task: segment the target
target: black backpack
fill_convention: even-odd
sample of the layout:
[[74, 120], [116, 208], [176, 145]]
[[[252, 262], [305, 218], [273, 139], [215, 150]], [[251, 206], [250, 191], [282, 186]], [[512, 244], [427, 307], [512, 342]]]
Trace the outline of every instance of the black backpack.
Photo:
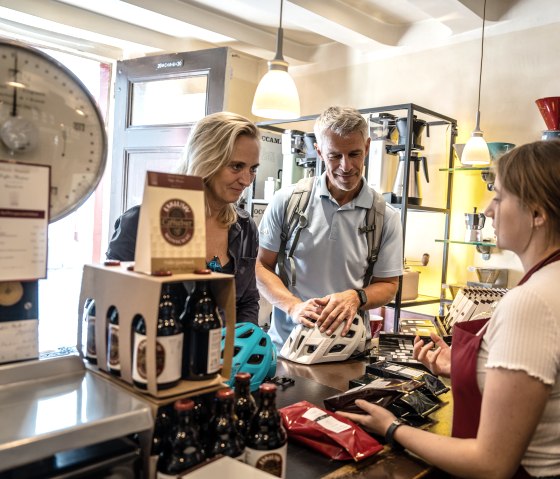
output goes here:
[[[296, 275], [293, 254], [298, 241], [301, 230], [307, 226], [306, 210], [314, 187], [315, 177], [308, 177], [298, 181], [288, 201], [285, 211], [281, 234], [281, 242], [277, 260], [278, 274], [285, 286], [289, 288], [290, 285], [295, 286], [296, 282]], [[366, 224], [358, 228], [360, 233], [367, 234], [368, 253], [368, 266], [364, 278], [364, 286], [369, 285], [373, 272], [373, 267], [377, 259], [380, 246], [386, 202], [380, 194], [374, 191], [374, 201], [372, 206], [366, 214]], [[295, 236], [290, 249], [286, 255], [286, 243], [295, 231]], [[289, 276], [286, 270], [286, 260], [290, 261], [291, 267], [291, 275]]]

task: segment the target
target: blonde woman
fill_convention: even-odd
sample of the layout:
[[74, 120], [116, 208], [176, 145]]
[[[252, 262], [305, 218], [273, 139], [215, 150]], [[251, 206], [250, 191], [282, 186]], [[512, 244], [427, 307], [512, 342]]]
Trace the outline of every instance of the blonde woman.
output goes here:
[[[255, 264], [258, 247], [258, 234], [256, 225], [248, 213], [236, 205], [244, 190], [251, 185], [255, 178], [259, 164], [259, 133], [257, 127], [247, 119], [234, 113], [222, 112], [209, 115], [197, 122], [191, 132], [178, 173], [203, 177], [206, 203], [206, 245], [208, 266], [214, 270], [235, 275], [237, 322], [258, 323], [259, 297], [255, 277]], [[140, 206], [135, 206], [124, 213], [115, 223], [115, 230], [106, 254], [107, 258], [133, 262], [134, 258]]]

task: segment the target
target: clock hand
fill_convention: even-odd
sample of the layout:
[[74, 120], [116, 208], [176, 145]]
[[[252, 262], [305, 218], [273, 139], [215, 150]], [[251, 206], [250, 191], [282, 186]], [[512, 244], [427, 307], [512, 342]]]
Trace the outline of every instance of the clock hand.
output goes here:
[[11, 115], [14, 117], [18, 116], [17, 115], [17, 91], [18, 89], [16, 85], [17, 80], [18, 66], [18, 57], [16, 53], [15, 57], [14, 71], [14, 78], [13, 95], [12, 110]]

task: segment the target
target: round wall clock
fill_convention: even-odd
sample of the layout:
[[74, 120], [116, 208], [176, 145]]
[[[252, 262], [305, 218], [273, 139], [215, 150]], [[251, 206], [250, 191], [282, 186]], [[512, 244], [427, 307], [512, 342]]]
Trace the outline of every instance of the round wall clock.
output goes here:
[[77, 209], [97, 187], [105, 168], [107, 153], [107, 139], [103, 120], [95, 101], [87, 89], [75, 75], [56, 60], [39, 50], [17, 43], [0, 40], [0, 160], [46, 165], [51, 167], [50, 210], [50, 222], [56, 221]]

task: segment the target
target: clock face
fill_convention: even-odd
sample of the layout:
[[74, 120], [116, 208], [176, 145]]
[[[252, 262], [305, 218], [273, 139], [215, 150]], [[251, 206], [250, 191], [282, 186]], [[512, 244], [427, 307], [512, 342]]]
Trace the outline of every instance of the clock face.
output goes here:
[[51, 166], [50, 221], [56, 221], [78, 208], [95, 189], [101, 178], [106, 164], [107, 144], [104, 123], [94, 99], [83, 84], [65, 67], [51, 57], [37, 50], [16, 43], [0, 41], [0, 159]]

